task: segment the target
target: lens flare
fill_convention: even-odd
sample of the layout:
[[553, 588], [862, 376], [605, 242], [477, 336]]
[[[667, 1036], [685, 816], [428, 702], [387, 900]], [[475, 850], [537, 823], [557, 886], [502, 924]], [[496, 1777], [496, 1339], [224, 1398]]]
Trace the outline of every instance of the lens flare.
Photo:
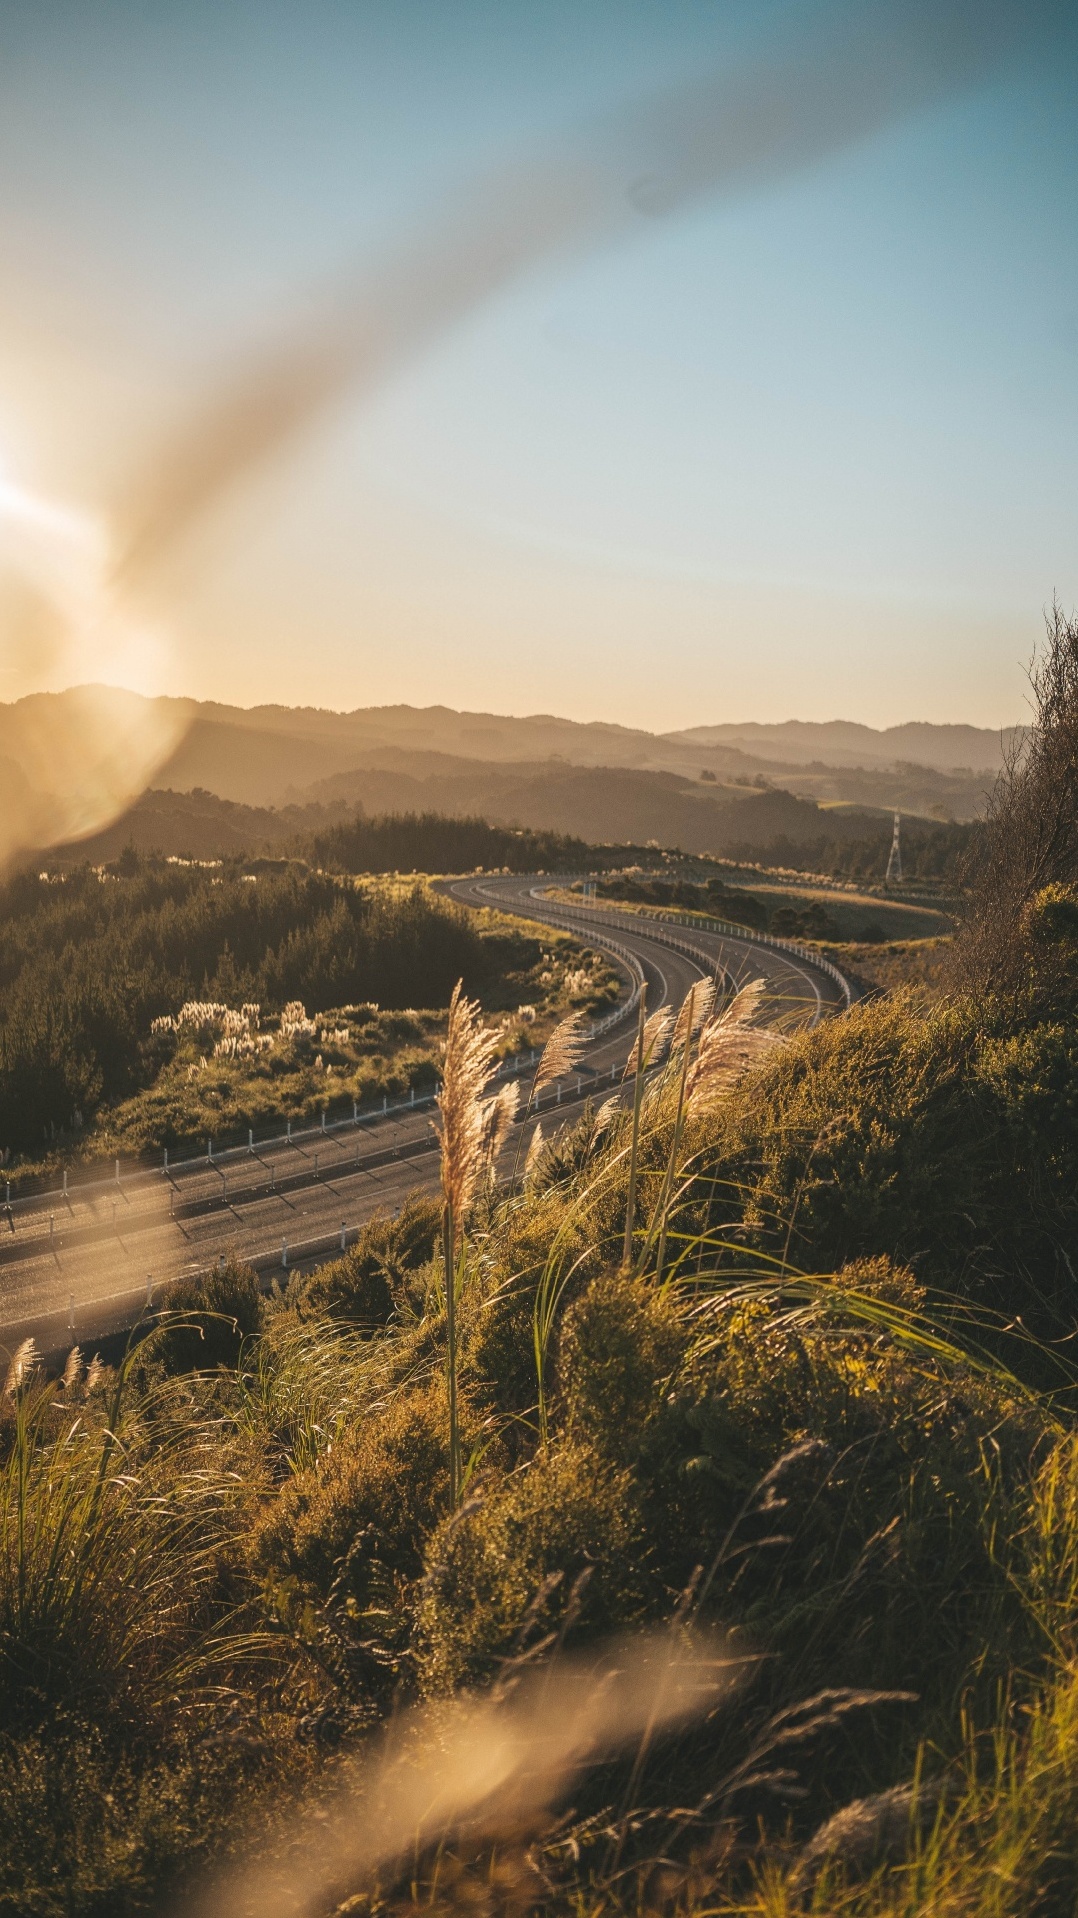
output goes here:
[[398, 1718], [380, 1749], [343, 1766], [334, 1788], [300, 1809], [276, 1856], [267, 1857], [265, 1843], [255, 1844], [238, 1867], [204, 1885], [181, 1909], [185, 1918], [314, 1918], [357, 1891], [381, 1868], [444, 1839], [516, 1837], [541, 1828], [557, 1805], [594, 1766], [631, 1752], [642, 1762], [655, 1739], [706, 1718], [730, 1700], [752, 1659], [734, 1654], [720, 1633], [695, 1633], [691, 1639], [663, 1630], [624, 1639], [528, 1671], [484, 1697], [463, 1697], [416, 1708]]
[[183, 725], [182, 710], [133, 691], [140, 686], [150, 694], [165, 662], [164, 638], [125, 611], [112, 585], [109, 542], [103, 522], [20, 485], [5, 467], [0, 469], [0, 684], [46, 688], [0, 707], [0, 870], [22, 852], [99, 830], [132, 801], [178, 741]]

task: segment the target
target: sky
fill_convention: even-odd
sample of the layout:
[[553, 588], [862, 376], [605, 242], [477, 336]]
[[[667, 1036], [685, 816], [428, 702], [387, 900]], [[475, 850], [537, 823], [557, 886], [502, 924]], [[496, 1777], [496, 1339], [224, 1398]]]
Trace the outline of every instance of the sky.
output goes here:
[[401, 702], [602, 719], [659, 729], [719, 721], [851, 718], [882, 726], [914, 718], [1000, 726], [1024, 717], [1027, 667], [1049, 601], [1078, 604], [1078, 25], [1050, 0], [571, 0], [369, 0], [0, 0], [0, 700], [88, 679], [253, 705], [269, 701], [345, 708]]

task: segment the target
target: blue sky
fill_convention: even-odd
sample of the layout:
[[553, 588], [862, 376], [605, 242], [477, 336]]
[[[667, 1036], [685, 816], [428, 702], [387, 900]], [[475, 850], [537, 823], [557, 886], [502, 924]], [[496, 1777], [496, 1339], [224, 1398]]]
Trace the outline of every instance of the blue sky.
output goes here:
[[[1044, 7], [1038, 34], [1019, 32], [967, 84], [942, 87], [808, 162], [598, 229], [450, 319], [372, 387], [349, 390], [220, 498], [141, 585], [138, 619], [155, 643], [126, 651], [121, 677], [203, 697], [347, 706], [403, 700], [668, 726], [747, 718], [963, 719], [992, 726], [1022, 717], [1025, 670], [1047, 599], [1078, 602], [1076, 419], [1078, 392], [1078, 135], [1073, 112], [1076, 37], [1065, 10]], [[835, 33], [835, 8], [808, 4], [433, 4], [129, 3], [0, 5], [0, 453], [19, 488], [110, 524], [207, 384], [319, 310], [323, 287], [410, 243], [429, 213], [530, 155], [572, 152], [642, 99], [716, 71], [730, 86]], [[71, 675], [75, 654], [26, 642], [24, 593], [0, 591], [0, 698]], [[918, 42], [917, 12], [864, 0], [863, 15]], [[0, 568], [25, 558], [9, 539]]]

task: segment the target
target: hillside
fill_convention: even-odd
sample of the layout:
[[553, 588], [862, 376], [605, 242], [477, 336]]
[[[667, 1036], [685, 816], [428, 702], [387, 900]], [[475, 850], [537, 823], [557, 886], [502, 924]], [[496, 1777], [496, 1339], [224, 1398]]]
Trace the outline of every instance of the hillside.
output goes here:
[[[0, 705], [0, 793], [5, 798], [6, 842], [42, 845], [100, 825], [145, 787], [190, 794], [200, 789], [254, 809], [358, 802], [376, 811], [415, 807], [472, 812], [601, 839], [660, 838], [696, 848], [731, 841], [712, 811], [775, 785], [804, 801], [959, 820], [978, 817], [1007, 739], [973, 728], [914, 724], [881, 732], [851, 723], [705, 726], [669, 735], [539, 715], [522, 718], [400, 706], [340, 712], [277, 706], [242, 708], [189, 700], [149, 700], [105, 688], [82, 688]], [[709, 809], [702, 815], [683, 806], [699, 800]], [[775, 831], [790, 832], [793, 814]]]
[[890, 818], [861, 811], [825, 811], [780, 789], [735, 795], [698, 786], [676, 776], [607, 768], [533, 767], [512, 771], [459, 762], [459, 769], [420, 779], [402, 772], [364, 771], [322, 783], [323, 798], [305, 805], [247, 806], [199, 789], [185, 793], [151, 790], [103, 831], [53, 849], [49, 864], [116, 859], [125, 846], [183, 857], [210, 858], [300, 851], [311, 836], [358, 814], [430, 813], [459, 818], [480, 816], [494, 825], [561, 834], [591, 846], [657, 844], [691, 853], [756, 858], [777, 850], [787, 864], [793, 849], [801, 849], [810, 866], [827, 862], [835, 849], [865, 842], [890, 844]]
[[1006, 752], [1027, 730], [1017, 726], [997, 731], [965, 725], [912, 722], [880, 730], [848, 721], [810, 722], [793, 720], [771, 725], [756, 723], [699, 726], [668, 735], [669, 739], [699, 747], [728, 747], [791, 767], [819, 763], [835, 768], [888, 768], [906, 763], [942, 772], [965, 769], [996, 774]]
[[824, 727], [716, 727], [670, 736], [541, 716], [518, 718], [401, 707], [340, 714], [276, 707], [239, 709], [189, 703], [189, 730], [161, 771], [161, 782], [183, 791], [199, 785], [245, 803], [266, 804], [317, 797], [323, 781], [378, 770], [421, 778], [479, 766], [524, 769], [567, 765], [675, 775], [694, 784], [715, 782], [743, 788], [762, 782], [781, 783], [803, 797], [969, 819], [980, 811], [986, 787], [1001, 763], [1001, 738], [972, 728], [909, 726], [885, 734], [840, 722]]

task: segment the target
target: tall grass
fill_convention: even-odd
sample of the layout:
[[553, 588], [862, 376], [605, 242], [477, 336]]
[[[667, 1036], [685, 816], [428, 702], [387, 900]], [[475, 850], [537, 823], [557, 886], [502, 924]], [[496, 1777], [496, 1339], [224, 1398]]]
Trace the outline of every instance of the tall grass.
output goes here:
[[[923, 1102], [944, 1084], [944, 1132], [975, 1110], [975, 1148], [1001, 1177], [1032, 1060], [1054, 1143], [1035, 1187], [1039, 1213], [1068, 1181], [1052, 1051], [985, 1052], [959, 1018], [883, 1007], [784, 1047], [759, 1034], [759, 990], [698, 1021], [690, 998], [661, 1065], [666, 1035], [642, 1009], [627, 1066], [633, 1105], [579, 1123], [541, 1151], [522, 1187], [500, 1191], [487, 1176], [512, 1113], [488, 1088], [491, 1059], [477, 1010], [457, 987], [441, 1106], [442, 1200], [401, 1233], [372, 1232], [358, 1259], [267, 1303], [229, 1281], [254, 1314], [245, 1339], [187, 1339], [167, 1325], [109, 1384], [72, 1361], [64, 1384], [47, 1386], [31, 1351], [13, 1366], [1, 1429], [0, 1698], [29, 1771], [57, 1719], [70, 1712], [138, 1755], [186, 1721], [199, 1767], [223, 1736], [220, 1703], [282, 1723], [313, 1775], [345, 1776], [331, 1750], [386, 1727], [390, 1764], [408, 1769], [411, 1738], [436, 1745], [454, 1718], [448, 1692], [484, 1693], [479, 1759], [500, 1765], [499, 1709], [528, 1692], [560, 1700], [584, 1660], [629, 1662], [623, 1646], [712, 1632], [738, 1664], [737, 1695], [693, 1724], [648, 1719], [618, 1751], [595, 1748], [568, 1785], [528, 1795], [542, 1754], [514, 1757], [513, 1816], [489, 1799], [474, 1827], [422, 1815], [407, 1863], [342, 1871], [335, 1904], [413, 1913], [418, 1904], [552, 1914], [830, 1913], [852, 1918], [1070, 1913], [1078, 1858], [1078, 1455], [1065, 1393], [1048, 1399], [1029, 1383], [1067, 1363], [969, 1281], [972, 1259], [943, 1287], [951, 1188], [913, 1176]], [[898, 1177], [878, 1142], [905, 1130], [907, 1211], [936, 1251], [931, 1287], [903, 1265], [874, 1210], [872, 1251], [847, 1250], [833, 1220], [868, 1206], [872, 1177]], [[316, 1835], [335, 1802], [318, 1789], [300, 1822]], [[188, 1299], [189, 1331], [226, 1301]], [[8, 1804], [9, 1745], [0, 1733], [0, 1806]], [[1030, 1235], [1014, 1283], [1038, 1279]], [[766, 1154], [783, 1151], [792, 1169], [773, 1177]]]
[[7, 1454], [0, 1469], [0, 1711], [7, 1726], [47, 1723], [50, 1715], [154, 1717], [181, 1691], [191, 1701], [264, 1646], [248, 1625], [242, 1628], [211, 1600], [220, 1556], [231, 1535], [244, 1488], [222, 1459], [220, 1420], [207, 1416], [194, 1420], [174, 1381], [140, 1395], [137, 1411], [126, 1410], [131, 1359], [127, 1360], [106, 1400], [90, 1405], [83, 1394], [33, 1381], [15, 1392]]
[[[438, 1096], [441, 1186], [443, 1199], [442, 1243], [447, 1333], [447, 1373], [449, 1404], [450, 1502], [455, 1509], [463, 1487], [459, 1405], [458, 1306], [466, 1268], [464, 1228], [469, 1207], [485, 1174], [492, 1174], [516, 1111], [517, 1089], [511, 1082], [492, 1098], [482, 1096], [493, 1069], [497, 1048], [496, 1035], [482, 1024], [479, 1006], [463, 994], [463, 982], [458, 980], [450, 1002], [441, 1090]], [[556, 1032], [548, 1043], [548, 1052], [559, 1036]]]

